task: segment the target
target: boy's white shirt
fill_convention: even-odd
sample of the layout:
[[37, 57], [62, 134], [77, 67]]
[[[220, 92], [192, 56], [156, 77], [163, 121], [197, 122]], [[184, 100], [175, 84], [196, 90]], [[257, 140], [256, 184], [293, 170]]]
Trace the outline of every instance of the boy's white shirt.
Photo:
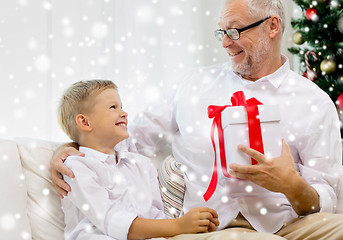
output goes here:
[[118, 163], [115, 163], [115, 155], [108, 155], [86, 147], [80, 147], [79, 151], [85, 153], [85, 157], [73, 156], [69, 156], [65, 162], [66, 166], [74, 172], [76, 178], [72, 179], [66, 176], [62, 176], [71, 187], [72, 191], [62, 201], [63, 210], [65, 214], [65, 239], [86, 238], [97, 235], [97, 239], [107, 239], [106, 235], [115, 239], [127, 239], [127, 234], [133, 220], [137, 217], [152, 219], [158, 219], [165, 218], [157, 180], [157, 169], [151, 164], [150, 159], [136, 153], [128, 152], [124, 148], [118, 150]]

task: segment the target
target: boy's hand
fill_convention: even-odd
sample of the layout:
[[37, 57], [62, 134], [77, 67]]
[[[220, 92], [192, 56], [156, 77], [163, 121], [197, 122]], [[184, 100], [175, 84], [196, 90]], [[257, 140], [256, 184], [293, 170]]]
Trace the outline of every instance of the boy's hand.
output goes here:
[[199, 208], [194, 208], [192, 209], [186, 214], [180, 218], [179, 219], [180, 226], [182, 234], [183, 233], [203, 233], [215, 231], [219, 223], [218, 219], [218, 215], [216, 211], [210, 208], [205, 207], [201, 207]]
[[64, 165], [64, 162], [68, 156], [84, 156], [84, 154], [80, 152], [75, 148], [78, 147], [74, 144], [65, 144], [67, 145], [63, 145], [57, 149], [52, 157], [50, 165], [50, 175], [52, 180], [52, 184], [58, 194], [62, 199], [67, 195], [69, 191], [71, 191], [70, 187], [63, 179], [62, 174], [69, 176], [70, 178], [74, 178], [74, 175], [72, 171]]

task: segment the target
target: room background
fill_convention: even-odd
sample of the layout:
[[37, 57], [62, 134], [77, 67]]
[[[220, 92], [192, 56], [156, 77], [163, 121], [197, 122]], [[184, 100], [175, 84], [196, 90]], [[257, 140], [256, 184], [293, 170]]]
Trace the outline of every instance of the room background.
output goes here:
[[[57, 141], [68, 141], [67, 136], [61, 131], [56, 119], [57, 104], [62, 93], [73, 82], [90, 79], [110, 79], [118, 85], [124, 108], [128, 113], [130, 119], [158, 98], [165, 86], [195, 67], [219, 63], [229, 60], [220, 43], [213, 36], [213, 30], [217, 29], [218, 15], [224, 0], [58, 0], [2, 0], [0, 4], [0, 77], [1, 81], [0, 94], [0, 138], [29, 137]], [[283, 0], [286, 12], [287, 23], [282, 45], [282, 51], [290, 60], [292, 68], [297, 71], [296, 59], [288, 53], [287, 48], [293, 45], [291, 38], [293, 31], [290, 25], [290, 19], [301, 11], [291, 1]]]

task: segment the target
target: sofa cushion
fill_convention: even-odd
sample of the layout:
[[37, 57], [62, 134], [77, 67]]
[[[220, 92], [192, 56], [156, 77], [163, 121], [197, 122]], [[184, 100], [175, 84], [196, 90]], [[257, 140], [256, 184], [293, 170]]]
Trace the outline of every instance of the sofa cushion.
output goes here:
[[65, 238], [63, 236], [64, 228], [64, 215], [61, 206], [61, 202], [59, 197], [52, 186], [49, 171], [50, 161], [54, 151], [60, 144], [59, 143], [42, 140], [20, 138], [16, 140], [19, 152], [27, 186], [28, 198], [28, 207], [27, 205], [28, 216], [30, 220], [33, 239], [56, 240]]
[[0, 188], [2, 192], [2, 196], [0, 198], [0, 233], [1, 239], [31, 239], [31, 231], [28, 217], [26, 212], [27, 198], [27, 191], [19, 157], [18, 150], [15, 142], [8, 140], [0, 139], [0, 161], [1, 165], [0, 170], [1, 179], [0, 184]]

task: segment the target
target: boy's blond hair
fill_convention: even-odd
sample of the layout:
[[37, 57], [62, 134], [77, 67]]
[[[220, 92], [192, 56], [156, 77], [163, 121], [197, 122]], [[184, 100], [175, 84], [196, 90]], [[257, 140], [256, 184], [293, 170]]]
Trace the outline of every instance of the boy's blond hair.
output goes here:
[[60, 101], [57, 114], [59, 124], [65, 133], [74, 141], [78, 142], [78, 130], [76, 122], [76, 116], [79, 114], [86, 114], [90, 110], [87, 104], [87, 100], [97, 95], [103, 91], [110, 88], [117, 90], [117, 86], [111, 81], [107, 80], [88, 80], [86, 81], [80, 81], [73, 84], [64, 92]]

